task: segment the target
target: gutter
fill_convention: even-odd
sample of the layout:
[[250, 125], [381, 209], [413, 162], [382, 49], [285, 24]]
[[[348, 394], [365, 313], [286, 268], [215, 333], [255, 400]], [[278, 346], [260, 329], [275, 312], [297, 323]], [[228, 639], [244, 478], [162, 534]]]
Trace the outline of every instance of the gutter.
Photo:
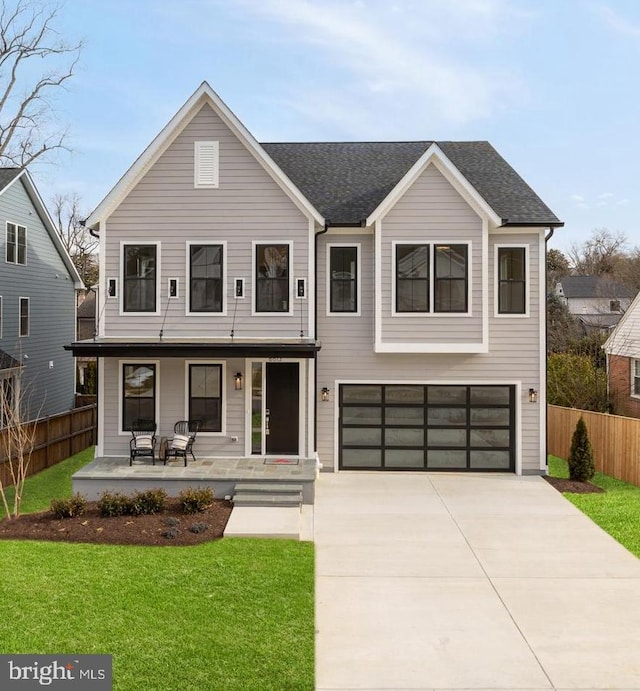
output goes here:
[[[548, 358], [548, 339], [547, 316], [547, 286], [548, 280], [547, 257], [547, 245], [549, 240], [554, 236], [555, 227], [550, 225], [549, 230], [545, 237], [544, 275], [545, 287], [545, 308], [544, 312], [545, 326], [545, 353], [544, 357], [545, 375], [545, 389], [547, 384]], [[549, 454], [548, 433], [548, 404], [545, 390], [545, 462], [548, 476], [548, 458]]]

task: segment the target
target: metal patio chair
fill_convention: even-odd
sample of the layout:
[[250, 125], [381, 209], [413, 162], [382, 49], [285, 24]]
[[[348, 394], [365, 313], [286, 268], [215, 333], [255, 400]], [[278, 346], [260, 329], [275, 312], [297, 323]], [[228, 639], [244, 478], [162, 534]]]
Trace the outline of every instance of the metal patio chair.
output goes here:
[[153, 463], [155, 466], [155, 457], [156, 435], [157, 424], [153, 420], [139, 419], [133, 422], [131, 430], [132, 436], [130, 443], [130, 466], [132, 465], [134, 458], [141, 457], [151, 457]]

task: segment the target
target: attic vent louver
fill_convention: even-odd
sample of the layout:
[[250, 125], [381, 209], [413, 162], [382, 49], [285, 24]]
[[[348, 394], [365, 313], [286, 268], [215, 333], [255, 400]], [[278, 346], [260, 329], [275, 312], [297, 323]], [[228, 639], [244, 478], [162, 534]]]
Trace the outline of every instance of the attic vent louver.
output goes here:
[[217, 188], [219, 181], [218, 171], [219, 165], [219, 141], [196, 141], [194, 144], [194, 188]]

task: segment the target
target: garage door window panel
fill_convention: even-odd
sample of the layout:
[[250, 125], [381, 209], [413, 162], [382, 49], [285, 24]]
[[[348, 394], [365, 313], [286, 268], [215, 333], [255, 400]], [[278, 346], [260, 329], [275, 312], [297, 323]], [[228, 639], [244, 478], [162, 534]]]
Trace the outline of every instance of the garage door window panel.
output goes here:
[[428, 469], [463, 469], [467, 467], [467, 452], [460, 450], [433, 450], [429, 449], [427, 452], [427, 465]]
[[459, 404], [466, 405], [467, 399], [467, 386], [430, 386], [427, 388], [428, 400], [429, 405], [436, 405]]
[[343, 430], [343, 443], [347, 446], [368, 446], [379, 447], [382, 442], [382, 430], [379, 428], [366, 428], [350, 427]]
[[342, 453], [342, 460], [344, 466], [352, 468], [382, 468], [382, 451], [378, 449], [351, 449], [345, 448]]
[[510, 468], [510, 455], [509, 451], [486, 451], [472, 450], [470, 453], [470, 468], [482, 470], [486, 469], [507, 470]]
[[404, 428], [385, 428], [385, 441], [387, 446], [396, 447], [394, 446], [407, 447], [423, 447], [425, 438], [424, 429]]
[[508, 448], [510, 444], [510, 434], [508, 429], [501, 430], [481, 429], [472, 429], [470, 432], [470, 447], [487, 447]]
[[400, 468], [404, 469], [409, 468], [420, 469], [424, 468], [424, 450], [408, 450], [404, 449], [400, 450], [390, 449], [385, 450], [385, 467], [390, 468]]

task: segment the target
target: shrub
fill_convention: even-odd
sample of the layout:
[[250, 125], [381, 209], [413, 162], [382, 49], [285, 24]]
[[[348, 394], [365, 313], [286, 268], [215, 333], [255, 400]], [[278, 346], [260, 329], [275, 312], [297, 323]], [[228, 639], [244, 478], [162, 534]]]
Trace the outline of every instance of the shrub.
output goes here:
[[165, 524], [170, 527], [177, 527], [180, 523], [180, 519], [177, 518], [172, 516], [170, 516], [165, 519]]
[[164, 509], [167, 497], [165, 490], [157, 488], [144, 491], [138, 491], [132, 496], [130, 505], [132, 515], [145, 515], [158, 513]]
[[50, 509], [54, 516], [59, 519], [70, 518], [81, 515], [84, 513], [86, 506], [86, 499], [78, 493], [69, 498], [63, 499], [55, 499], [51, 501]]
[[588, 481], [592, 479], [595, 473], [595, 468], [592, 447], [589, 440], [586, 424], [581, 416], [577, 423], [573, 434], [568, 462], [570, 479], [580, 481]]
[[193, 523], [189, 528], [189, 529], [192, 533], [197, 534], [201, 533], [207, 530], [209, 526], [205, 523]]
[[179, 534], [179, 529], [175, 527], [171, 527], [162, 533], [163, 537], [167, 538], [168, 539], [175, 539]]
[[178, 496], [182, 512], [186, 514], [191, 514], [204, 511], [212, 505], [214, 497], [214, 493], [212, 489], [208, 488], [189, 488], [180, 492]]
[[97, 503], [98, 509], [102, 517], [113, 517], [125, 515], [130, 512], [129, 510], [131, 500], [123, 494], [106, 491], [102, 494]]

